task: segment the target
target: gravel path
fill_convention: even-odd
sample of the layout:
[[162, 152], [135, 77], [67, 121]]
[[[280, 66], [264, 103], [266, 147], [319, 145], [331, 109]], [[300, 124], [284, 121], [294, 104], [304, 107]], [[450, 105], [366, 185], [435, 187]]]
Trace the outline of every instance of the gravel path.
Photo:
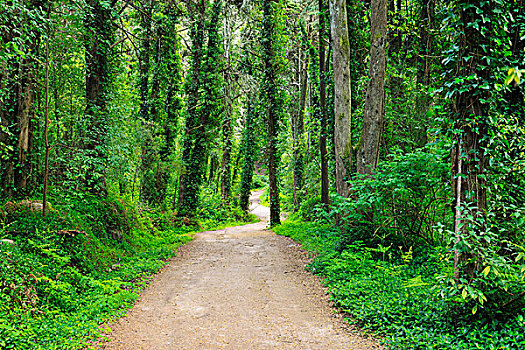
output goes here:
[[258, 204], [260, 192], [256, 192], [252, 198], [252, 212], [261, 218], [261, 222], [223, 230], [199, 233], [193, 241], [180, 248], [177, 255], [144, 292], [141, 299], [129, 313], [111, 326], [112, 332], [109, 342], [101, 344], [99, 348], [108, 350], [207, 349], [380, 349], [376, 342], [358, 335], [331, 309], [325, 291], [318, 279], [304, 270], [305, 255], [291, 239], [278, 236], [266, 229], [269, 209]]

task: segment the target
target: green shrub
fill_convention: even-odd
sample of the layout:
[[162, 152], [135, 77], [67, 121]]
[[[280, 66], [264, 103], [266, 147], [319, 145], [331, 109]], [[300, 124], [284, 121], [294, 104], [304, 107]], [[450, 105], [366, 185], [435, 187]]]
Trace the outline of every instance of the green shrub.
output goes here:
[[288, 236], [301, 243], [304, 248], [312, 252], [316, 257], [308, 269], [322, 276], [325, 284], [330, 288], [331, 298], [341, 310], [351, 315], [351, 321], [366, 329], [374, 331], [388, 348], [394, 350], [423, 349], [525, 349], [525, 334], [523, 330], [525, 319], [525, 307], [518, 308], [509, 313], [481, 310], [476, 315], [472, 315], [470, 308], [463, 304], [451, 303], [443, 299], [433, 287], [436, 275], [448, 266], [442, 258], [446, 250], [442, 248], [419, 250], [418, 254], [413, 254], [411, 249], [396, 248], [392, 246], [372, 248], [360, 242], [354, 242], [339, 252], [336, 247], [338, 233], [329, 226], [295, 221], [290, 221], [275, 228], [276, 233]]
[[428, 245], [447, 245], [449, 236], [445, 231], [436, 229], [440, 223], [449, 223], [452, 212], [447, 204], [451, 195], [447, 177], [448, 168], [439, 155], [422, 151], [417, 153], [401, 155], [395, 155], [388, 161], [381, 162], [373, 175], [357, 177], [351, 184], [352, 192], [349, 198], [333, 196], [331, 210], [324, 218], [328, 222], [339, 227], [341, 232], [341, 250], [357, 239], [373, 246], [379, 243], [384, 244], [402, 245], [406, 247]]

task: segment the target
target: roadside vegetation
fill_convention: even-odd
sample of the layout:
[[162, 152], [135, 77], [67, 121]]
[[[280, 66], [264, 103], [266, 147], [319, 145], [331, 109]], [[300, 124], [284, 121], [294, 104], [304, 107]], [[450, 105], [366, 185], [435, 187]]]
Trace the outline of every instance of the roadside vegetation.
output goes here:
[[208, 195], [198, 210], [200, 215], [191, 219], [177, 216], [173, 213], [132, 204], [124, 200], [108, 197], [103, 200], [94, 196], [77, 194], [69, 197], [58, 192], [50, 194], [49, 201], [53, 204], [46, 218], [42, 216], [41, 201], [8, 202], [0, 207], [0, 349], [50, 350], [55, 349], [81, 349], [105, 332], [101, 325], [110, 320], [124, 315], [138, 298], [140, 293], [147, 285], [152, 275], [159, 271], [176, 253], [178, 247], [191, 240], [196, 232], [241, 224], [254, 219], [239, 210], [223, 210], [220, 197]]
[[[453, 213], [445, 199], [451, 197], [447, 182], [447, 167], [436, 155], [422, 152], [395, 157], [380, 164], [374, 176], [357, 178], [352, 182], [353, 196], [346, 198], [332, 195], [332, 204], [328, 210], [320, 202], [319, 197], [305, 201], [299, 210], [287, 221], [275, 228], [275, 233], [293, 238], [314, 257], [307, 268], [313, 273], [320, 275], [329, 288], [332, 299], [340, 311], [348, 314], [350, 322], [370, 331], [390, 349], [525, 349], [525, 303], [523, 299], [524, 272], [522, 219], [520, 215], [508, 218], [505, 226], [510, 234], [498, 237], [492, 231], [476, 232], [472, 227], [470, 248], [483, 258], [483, 266], [467, 280], [457, 283], [454, 279], [454, 237], [449, 224]], [[487, 227], [495, 228], [496, 223], [491, 220]]]

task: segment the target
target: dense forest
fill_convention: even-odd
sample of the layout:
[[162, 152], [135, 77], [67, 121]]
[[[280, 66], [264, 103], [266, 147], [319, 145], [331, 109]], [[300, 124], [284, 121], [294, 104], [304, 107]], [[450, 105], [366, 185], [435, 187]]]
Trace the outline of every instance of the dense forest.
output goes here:
[[270, 225], [278, 234], [290, 236], [316, 257], [308, 268], [323, 277], [334, 303], [358, 325], [373, 332], [391, 349], [525, 349], [525, 105], [522, 76], [525, 72], [525, 5], [522, 0], [317, 0], [141, 0], [1, 0], [0, 9], [0, 349], [74, 349], [84, 347], [101, 332], [99, 324], [124, 313], [153, 274], [194, 232], [253, 220], [248, 211], [250, 190], [265, 187], [265, 201], [271, 210]]

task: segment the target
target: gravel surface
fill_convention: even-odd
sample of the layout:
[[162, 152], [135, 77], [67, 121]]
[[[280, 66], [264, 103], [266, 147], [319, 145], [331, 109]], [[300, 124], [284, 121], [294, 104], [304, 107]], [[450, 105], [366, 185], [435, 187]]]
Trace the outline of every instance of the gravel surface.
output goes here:
[[317, 278], [305, 271], [306, 255], [297, 244], [266, 229], [269, 209], [259, 205], [260, 192], [255, 192], [252, 198], [252, 212], [261, 218], [261, 222], [223, 230], [199, 233], [193, 241], [180, 248], [177, 255], [163, 271], [157, 275], [128, 315], [109, 326], [112, 330], [109, 342], [99, 344], [99, 348], [106, 350], [206, 349], [380, 349], [375, 340], [361, 336], [331, 308], [326, 292]]

